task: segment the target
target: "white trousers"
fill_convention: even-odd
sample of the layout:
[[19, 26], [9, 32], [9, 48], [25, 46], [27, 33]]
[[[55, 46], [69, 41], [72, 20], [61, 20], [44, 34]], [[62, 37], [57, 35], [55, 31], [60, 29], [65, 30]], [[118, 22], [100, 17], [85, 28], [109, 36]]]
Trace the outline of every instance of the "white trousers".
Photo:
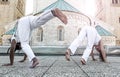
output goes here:
[[102, 38], [99, 38], [101, 37], [97, 38], [97, 31], [95, 30], [96, 29], [90, 26], [85, 26], [87, 27], [83, 27], [80, 32], [79, 36], [75, 39], [69, 47], [70, 51], [71, 49], [72, 54], [74, 54], [76, 50], [82, 43], [82, 42], [85, 38], [86, 36], [87, 40], [87, 44], [86, 49], [85, 49], [83, 54], [82, 57], [86, 62], [91, 52], [92, 48], [94, 44], [94, 43], [98, 42], [98, 39], [100, 40]]
[[21, 18], [18, 22], [18, 25], [17, 32], [19, 40], [21, 43], [22, 49], [26, 54], [28, 57], [29, 61], [33, 61], [32, 60], [35, 56], [29, 44], [31, 33], [33, 29], [37, 28], [46, 23], [46, 22], [54, 17], [52, 13], [50, 12], [52, 11], [47, 11], [42, 14], [43, 15], [37, 16], [29, 16]]

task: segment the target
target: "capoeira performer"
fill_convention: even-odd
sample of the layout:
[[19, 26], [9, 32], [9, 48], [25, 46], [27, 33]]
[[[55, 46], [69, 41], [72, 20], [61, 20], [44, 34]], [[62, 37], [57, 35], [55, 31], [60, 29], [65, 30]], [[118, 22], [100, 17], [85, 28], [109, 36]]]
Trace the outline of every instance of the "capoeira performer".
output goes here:
[[[42, 15], [38, 16], [27, 16], [22, 18], [18, 20], [17, 32], [16, 32], [17, 34], [15, 35], [16, 39], [20, 41], [22, 49], [25, 53], [27, 56], [30, 62], [31, 61], [32, 61], [32, 65], [29, 67], [32, 68], [37, 67], [35, 66], [39, 64], [39, 63], [38, 59], [37, 59], [32, 50], [29, 44], [29, 42], [32, 30], [39, 27], [44, 24], [51, 19], [55, 17], [56, 17], [61, 20], [64, 24], [67, 24], [67, 18], [57, 7], [56, 9], [50, 10], [43, 13]], [[13, 45], [15, 41], [13, 41], [12, 43]], [[8, 66], [13, 64], [7, 64]], [[11, 49], [10, 54], [12, 50], [13, 49]], [[13, 47], [15, 47], [14, 44]]]
[[86, 48], [83, 53], [81, 60], [81, 62], [84, 66], [85, 65], [90, 54], [94, 47], [100, 52], [100, 56], [102, 60], [102, 61], [107, 62], [106, 59], [106, 55], [105, 51], [103, 47], [103, 43], [102, 42], [101, 37], [98, 33], [94, 27], [90, 26], [86, 26], [82, 28], [78, 36], [72, 43], [68, 48], [65, 54], [66, 59], [69, 61], [70, 61], [70, 55], [75, 53], [76, 49], [80, 46], [85, 37], [87, 38], [87, 44]]

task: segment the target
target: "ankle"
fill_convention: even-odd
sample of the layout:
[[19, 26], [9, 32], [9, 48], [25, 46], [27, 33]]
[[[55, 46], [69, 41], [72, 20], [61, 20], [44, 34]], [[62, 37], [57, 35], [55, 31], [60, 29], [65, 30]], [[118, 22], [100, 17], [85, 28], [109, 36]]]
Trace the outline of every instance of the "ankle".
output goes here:
[[66, 52], [69, 54], [71, 54], [71, 50], [69, 49], [68, 48]]
[[33, 62], [37, 61], [37, 58], [35, 56], [32, 60]]
[[56, 16], [55, 10], [51, 10], [51, 11], [53, 15], [53, 16], [57, 17]]

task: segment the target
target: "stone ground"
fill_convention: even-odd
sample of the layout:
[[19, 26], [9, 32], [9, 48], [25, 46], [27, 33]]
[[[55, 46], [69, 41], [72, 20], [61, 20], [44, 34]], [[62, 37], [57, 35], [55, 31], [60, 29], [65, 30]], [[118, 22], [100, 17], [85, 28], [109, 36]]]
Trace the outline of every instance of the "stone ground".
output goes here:
[[9, 67], [3, 66], [2, 65], [2, 64], [10, 62], [9, 61], [8, 56], [6, 55], [4, 56], [0, 56], [0, 77], [120, 77], [120, 56], [107, 56], [107, 58], [109, 62], [107, 63], [100, 62], [97, 55], [95, 57], [99, 60], [95, 61], [92, 61], [91, 56], [88, 60], [87, 65], [82, 65], [80, 62], [80, 57], [81, 57], [80, 55], [72, 56], [71, 57], [71, 61], [66, 61], [65, 57], [63, 56], [65, 55], [54, 55], [50, 56], [46, 55], [40, 56], [40, 55], [36, 57], [39, 59], [40, 63], [36, 68], [32, 69], [29, 68], [30, 64], [31, 63], [27, 60], [23, 63], [21, 63], [17, 62], [23, 58], [23, 56], [17, 56], [16, 54], [15, 58], [15, 62], [13, 66], [7, 66]]

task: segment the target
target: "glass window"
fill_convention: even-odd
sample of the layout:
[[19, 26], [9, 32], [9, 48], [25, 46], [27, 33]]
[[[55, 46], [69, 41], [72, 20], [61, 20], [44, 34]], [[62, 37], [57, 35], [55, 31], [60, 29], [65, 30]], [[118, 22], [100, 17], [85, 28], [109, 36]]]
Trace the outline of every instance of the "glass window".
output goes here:
[[36, 38], [38, 42], [42, 42], [43, 40], [43, 29], [41, 28], [39, 28], [37, 32], [37, 38]]
[[58, 29], [58, 41], [64, 41], [64, 28], [61, 26], [59, 26]]
[[119, 24], [120, 22], [120, 16], [119, 18]]
[[81, 28], [79, 28], [78, 31], [78, 36], [81, 30]]
[[120, 2], [117, 0], [112, 0], [113, 5], [114, 4], [118, 4]]
[[10, 3], [9, 0], [0, 0], [0, 4], [9, 4]]

